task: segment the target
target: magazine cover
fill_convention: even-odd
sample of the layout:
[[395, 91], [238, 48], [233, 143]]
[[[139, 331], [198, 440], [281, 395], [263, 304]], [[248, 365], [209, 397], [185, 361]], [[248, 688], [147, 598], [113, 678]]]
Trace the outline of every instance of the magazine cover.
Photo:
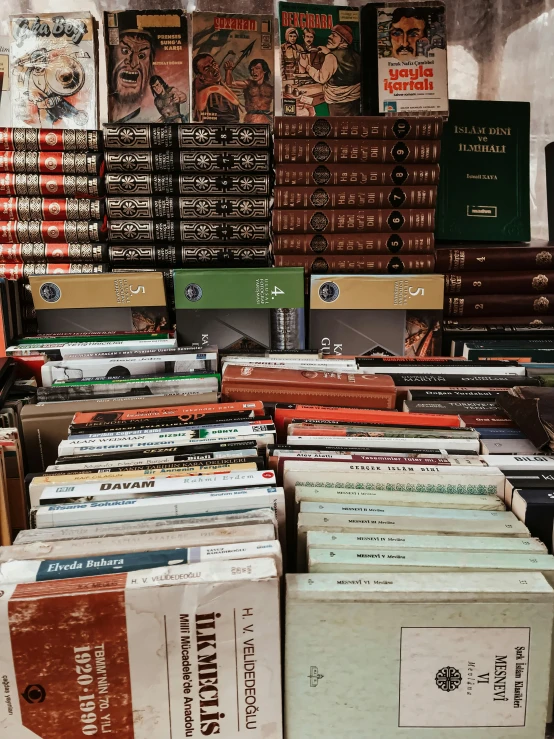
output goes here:
[[427, 112], [448, 114], [447, 57], [445, 7], [439, 4], [410, 7], [391, 5], [371, 7], [377, 18], [376, 34], [377, 52], [378, 102], [379, 108], [375, 113], [394, 114], [398, 113], [409, 114]]
[[193, 101], [193, 120], [200, 122], [238, 123], [240, 122], [273, 124], [274, 106], [274, 70], [273, 17], [269, 15], [235, 15], [206, 12], [195, 12], [192, 17], [193, 33], [192, 49]]
[[183, 10], [157, 10], [153, 11], [130, 10], [104, 13], [104, 33], [106, 52], [108, 96], [108, 121], [119, 123], [184, 123], [189, 121], [189, 77], [187, 19]]
[[279, 2], [282, 82], [282, 101], [283, 115], [298, 116], [358, 116], [361, 111], [361, 68], [359, 10], [350, 8], [299, 3]]
[[16, 127], [68, 128], [77, 129], [98, 127], [97, 85], [98, 72], [96, 28], [91, 14], [87, 12], [75, 13], [10, 16], [11, 108], [11, 125]]

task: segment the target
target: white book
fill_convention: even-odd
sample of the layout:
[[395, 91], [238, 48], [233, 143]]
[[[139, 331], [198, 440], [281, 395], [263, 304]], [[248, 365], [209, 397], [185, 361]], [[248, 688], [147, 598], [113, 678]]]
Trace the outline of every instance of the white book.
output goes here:
[[277, 525], [274, 511], [269, 508], [261, 508], [237, 513], [213, 514], [205, 516], [190, 516], [151, 520], [140, 520], [131, 522], [73, 526], [44, 529], [32, 529], [20, 531], [15, 538], [15, 544], [31, 544], [58, 541], [70, 541], [82, 538], [103, 538], [123, 535], [152, 534], [176, 531], [190, 531], [223, 527], [227, 528], [246, 525], [263, 524], [271, 524], [276, 531]]
[[339, 503], [358, 503], [366, 505], [453, 509], [469, 509], [499, 511], [506, 510], [504, 503], [496, 494], [460, 494], [453, 492], [437, 492], [403, 491], [391, 489], [359, 489], [354, 486], [341, 486], [333, 487], [297, 485], [295, 491], [295, 499], [297, 504], [303, 501]]
[[37, 541], [27, 544], [15, 544], [0, 548], [0, 563], [12, 560], [31, 560], [60, 559], [93, 555], [101, 555], [151, 551], [202, 546], [228, 545], [238, 543], [268, 541], [275, 540], [275, 527], [271, 524], [253, 524], [239, 526], [190, 529], [110, 536], [99, 538], [75, 538], [62, 541]]
[[539, 540], [535, 538], [510, 538], [506, 537], [417, 535], [336, 533], [332, 533], [324, 531], [307, 531], [307, 548], [357, 549], [408, 550], [449, 551], [488, 552], [496, 553], [503, 552], [537, 555], [548, 555], [548, 551], [545, 545]]
[[415, 454], [403, 453], [396, 454], [385, 452], [352, 452], [338, 448], [332, 451], [322, 451], [314, 449], [274, 449], [270, 455], [278, 460], [283, 458], [287, 461], [318, 460], [355, 464], [381, 465], [386, 461], [392, 465], [403, 465], [428, 464], [460, 467], [475, 466], [483, 468], [487, 468], [487, 463], [476, 455], [467, 456], [441, 455], [433, 450], [428, 453]]
[[333, 359], [329, 358], [321, 359], [301, 355], [297, 355], [289, 358], [283, 357], [266, 357], [226, 356], [222, 358], [222, 366], [221, 370], [223, 375], [227, 366], [251, 366], [258, 367], [295, 369], [308, 371], [313, 370], [324, 372], [339, 372], [358, 373], [358, 367], [355, 359], [349, 360]]
[[544, 469], [554, 469], [554, 456], [546, 455], [495, 455], [480, 455], [483, 460], [490, 466], [495, 466], [502, 470], [504, 468], [512, 468], [516, 467], [521, 470]]
[[106, 432], [102, 431], [92, 432], [85, 434], [69, 434], [68, 439], [74, 442], [90, 442], [107, 439], [115, 440], [139, 434], [146, 436], [163, 433], [183, 435], [187, 438], [202, 438], [214, 433], [214, 429], [222, 433], [232, 429], [238, 436], [245, 429], [258, 429], [267, 431], [274, 430], [274, 424], [270, 421], [260, 423], [257, 419], [250, 418], [228, 422], [223, 422], [212, 420], [205, 423], [199, 419], [193, 425], [187, 426], [182, 425], [134, 429], [130, 431], [126, 429]]
[[51, 351], [59, 351], [63, 359], [72, 354], [89, 354], [109, 351], [150, 350], [176, 348], [177, 343], [175, 338], [159, 339], [129, 340], [98, 342], [69, 342], [65, 343], [53, 342], [36, 343], [28, 345], [14, 345], [6, 348], [6, 355], [10, 356], [14, 353], [25, 353]]
[[535, 454], [537, 450], [534, 444], [527, 439], [494, 439], [488, 438], [481, 441], [481, 447], [480, 451], [482, 455], [492, 456], [501, 455], [520, 455]]
[[140, 570], [218, 561], [227, 561], [269, 557], [274, 561], [278, 575], [282, 575], [282, 556], [279, 541], [269, 541], [213, 546], [200, 546], [188, 548], [173, 548], [154, 551], [135, 551], [128, 553], [110, 553], [103, 555], [90, 555], [57, 559], [52, 557], [42, 560], [10, 560], [0, 564], [0, 586], [16, 583], [25, 583], [102, 575], [113, 575]]
[[[3, 677], [3, 699], [0, 703], [0, 726], [8, 739], [28, 739], [42, 735], [45, 726], [53, 726], [52, 737], [92, 735], [88, 726], [95, 726], [98, 737], [109, 732], [114, 736], [142, 739], [182, 738], [201, 739], [213, 733], [232, 739], [259, 737], [282, 738], [281, 670], [279, 583], [274, 562], [268, 557], [240, 561], [202, 563], [139, 571], [107, 578], [80, 579], [5, 587], [2, 601], [8, 605], [0, 610], [0, 630], [3, 640], [0, 655], [0, 672]], [[55, 669], [41, 675], [41, 685], [30, 684], [29, 696], [47, 696], [39, 711], [20, 696], [28, 682], [29, 652], [21, 647], [28, 638], [28, 623], [34, 624], [33, 658], [45, 665], [55, 654]], [[67, 685], [73, 680], [77, 697], [71, 709], [67, 703]], [[77, 678], [90, 672], [94, 683], [76, 682]], [[245, 693], [250, 678], [255, 680], [255, 693]], [[248, 694], [255, 698], [254, 710], [249, 710]]]
[[275, 475], [271, 470], [255, 470], [198, 476], [174, 476], [170, 474], [146, 478], [135, 477], [127, 480], [101, 480], [90, 482], [62, 484], [44, 488], [40, 493], [39, 504], [44, 505], [68, 502], [111, 501], [127, 498], [153, 497], [191, 492], [275, 485], [276, 483]]
[[287, 444], [293, 446], [303, 446], [316, 445], [328, 447], [344, 447], [350, 449], [362, 448], [367, 449], [394, 448], [399, 450], [416, 448], [420, 450], [455, 450], [459, 452], [474, 452], [478, 453], [480, 444], [478, 439], [418, 438], [366, 437], [314, 436], [295, 436], [287, 436]]
[[387, 574], [380, 576], [317, 574], [287, 576], [285, 679], [285, 718], [288, 739], [332, 739], [347, 737], [463, 739], [538, 739], [543, 736], [547, 715], [554, 593], [541, 574], [499, 573]]
[[31, 510], [31, 520], [34, 528], [42, 528], [131, 521], [150, 519], [201, 515], [249, 510], [257, 508], [272, 508], [276, 516], [281, 539], [284, 535], [285, 515], [283, 488], [274, 487], [254, 488], [179, 494], [154, 498], [141, 498], [62, 505], [45, 505]]
[[439, 366], [432, 367], [427, 365], [418, 367], [407, 363], [395, 365], [367, 366], [362, 368], [366, 374], [385, 374], [389, 375], [400, 374], [418, 374], [420, 371], [430, 375], [434, 374], [443, 375], [464, 375], [489, 376], [494, 373], [494, 377], [507, 376], [526, 376], [526, 368], [522, 366], [511, 365], [505, 366], [496, 366], [492, 368], [484, 366], [475, 366], [461, 367], [455, 363], [444, 362]]
[[427, 508], [392, 506], [378, 506], [358, 504], [315, 502], [301, 501], [300, 506], [300, 512], [309, 513], [316, 513], [349, 515], [374, 515], [382, 517], [391, 516], [400, 516], [428, 518], [443, 518], [480, 520], [485, 522], [500, 521], [512, 523], [517, 520], [513, 513], [507, 511], [453, 510]]

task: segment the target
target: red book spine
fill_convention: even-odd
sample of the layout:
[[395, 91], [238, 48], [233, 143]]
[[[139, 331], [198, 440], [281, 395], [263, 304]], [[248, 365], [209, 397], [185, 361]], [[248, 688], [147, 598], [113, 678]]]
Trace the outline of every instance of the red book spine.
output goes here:
[[26, 221], [37, 220], [51, 221], [70, 220], [99, 220], [103, 218], [104, 212], [104, 203], [100, 200], [96, 199], [21, 197], [5, 197], [0, 199], [0, 220], [5, 221], [22, 220]]
[[29, 128], [20, 128], [2, 127], [0, 131], [0, 150], [7, 151], [42, 151], [46, 152], [59, 151], [75, 151], [84, 152], [102, 150], [102, 132], [95, 130], [64, 129], [60, 130]]
[[533, 295], [484, 295], [470, 296], [448, 297], [445, 302], [445, 315], [453, 317], [472, 316], [510, 316], [517, 315], [524, 316], [535, 315], [539, 318], [543, 315], [554, 315], [554, 294], [537, 296]]
[[437, 272], [493, 272], [497, 270], [504, 272], [519, 270], [554, 269], [554, 247], [547, 246], [543, 248], [527, 247], [515, 247], [508, 245], [503, 247], [463, 248], [441, 248], [437, 250]]
[[75, 263], [66, 264], [60, 263], [7, 264], [0, 263], [0, 277], [13, 280], [24, 279], [28, 277], [38, 275], [71, 274], [88, 274], [109, 272], [109, 266], [103, 264]]
[[360, 164], [373, 163], [436, 163], [440, 155], [440, 143], [436, 141], [426, 142], [407, 140], [394, 142], [382, 141], [349, 140], [341, 141], [329, 141], [313, 139], [275, 139], [274, 155], [276, 163], [325, 163], [352, 162]]
[[46, 262], [51, 263], [61, 262], [66, 263], [85, 262], [89, 263], [107, 261], [107, 248], [105, 244], [95, 243], [62, 243], [58, 244], [46, 243], [34, 243], [30, 244], [0, 244], [0, 263], [12, 263], [17, 264]]
[[0, 242], [6, 244], [50, 242], [51, 243], [73, 243], [105, 241], [107, 236], [107, 226], [105, 222], [99, 221], [2, 221], [0, 225]]
[[442, 133], [443, 125], [442, 118], [435, 117], [407, 118], [390, 118], [382, 116], [334, 117], [318, 117], [314, 118], [301, 116], [295, 117], [284, 116], [275, 118], [274, 134], [276, 138], [354, 139], [376, 139], [380, 140], [417, 139], [439, 139]]
[[313, 256], [275, 255], [275, 267], [303, 267], [306, 273], [313, 274], [338, 273], [370, 273], [393, 274], [405, 272], [410, 273], [429, 273], [434, 271], [434, 256], [411, 257], [385, 256], [381, 258], [370, 256]]
[[292, 211], [275, 209], [272, 216], [273, 230], [277, 233], [322, 233], [385, 232], [402, 232], [406, 231], [427, 232], [433, 232], [435, 224], [435, 210], [414, 209], [405, 211], [391, 210], [304, 210]]
[[104, 170], [102, 154], [92, 153], [44, 152], [21, 152], [7, 151], [0, 153], [0, 172], [17, 173], [35, 173], [97, 175], [102, 175]]
[[287, 209], [331, 208], [345, 209], [368, 208], [374, 209], [391, 208], [405, 209], [414, 208], [434, 208], [436, 204], [437, 187], [424, 187], [411, 186], [403, 187], [372, 187], [360, 188], [332, 186], [328, 187], [292, 187], [276, 186], [274, 193], [274, 207]]
[[300, 186], [336, 186], [381, 185], [385, 186], [422, 185], [437, 185], [439, 180], [439, 166], [435, 164], [424, 165], [362, 164], [358, 163], [340, 164], [289, 164], [276, 165], [275, 172], [277, 185]]
[[434, 249], [434, 235], [430, 233], [415, 234], [411, 233], [393, 234], [384, 233], [366, 234], [344, 234], [320, 234], [316, 235], [308, 234], [281, 234], [274, 237], [273, 248], [274, 254], [312, 255], [326, 254], [333, 254], [345, 256], [374, 255], [402, 255], [414, 253], [423, 254], [432, 254]]
[[1, 173], [0, 178], [0, 196], [20, 196], [43, 197], [64, 196], [78, 198], [98, 197], [104, 194], [103, 183], [99, 177], [83, 175], [53, 175], [24, 173], [26, 174]]

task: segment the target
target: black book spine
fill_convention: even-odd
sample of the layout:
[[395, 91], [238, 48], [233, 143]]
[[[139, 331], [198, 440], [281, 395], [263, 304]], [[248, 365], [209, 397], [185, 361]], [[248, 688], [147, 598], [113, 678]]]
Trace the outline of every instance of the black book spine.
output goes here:
[[105, 156], [106, 170], [111, 173], [119, 173], [180, 172], [211, 173], [234, 172], [269, 172], [271, 167], [270, 151], [187, 151], [175, 152], [171, 150], [160, 152], [142, 150], [136, 151], [124, 151], [106, 151]]
[[269, 218], [271, 200], [265, 197], [231, 196], [208, 196], [174, 197], [170, 195], [157, 195], [155, 196], [111, 196], [106, 199], [106, 206], [107, 214], [110, 219], [127, 219], [131, 218], [144, 219], [158, 218], [200, 220], [210, 219], [223, 220], [263, 220]]
[[271, 176], [267, 174], [209, 174], [191, 173], [185, 175], [163, 174], [108, 173], [106, 177], [106, 191], [108, 195], [127, 195], [131, 196], [150, 195], [213, 195], [242, 194], [250, 196], [269, 195], [271, 191]]
[[251, 244], [268, 245], [270, 241], [270, 227], [268, 223], [244, 221], [218, 223], [211, 221], [203, 221], [135, 220], [112, 220], [109, 224], [109, 241], [119, 243], [153, 242], [176, 243], [205, 243], [224, 244], [228, 242], [239, 242], [243, 244]]

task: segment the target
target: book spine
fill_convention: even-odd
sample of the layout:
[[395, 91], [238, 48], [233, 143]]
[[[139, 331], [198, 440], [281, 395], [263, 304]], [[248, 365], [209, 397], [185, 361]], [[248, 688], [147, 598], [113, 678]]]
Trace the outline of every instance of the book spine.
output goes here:
[[105, 180], [106, 191], [108, 195], [127, 195], [131, 196], [152, 195], [212, 195], [243, 194], [248, 196], [269, 195], [271, 191], [271, 179], [269, 174], [242, 175], [224, 174], [191, 174], [183, 175], [161, 174], [107, 173]]
[[35, 243], [47, 242], [52, 244], [65, 243], [75, 243], [102, 242], [106, 240], [107, 230], [104, 222], [92, 220], [54, 221], [35, 221], [0, 221], [0, 241], [4, 244]]
[[94, 153], [76, 153], [54, 152], [49, 153], [35, 152], [19, 152], [9, 151], [0, 153], [0, 172], [15, 173], [42, 173], [51, 174], [102, 175], [104, 167], [102, 154]]
[[328, 118], [319, 117], [315, 118], [301, 116], [295, 117], [284, 116], [275, 118], [274, 138], [285, 138], [299, 139], [303, 138], [330, 139], [364, 139], [395, 140], [407, 138], [412, 140], [427, 139], [440, 139], [443, 127], [442, 119], [433, 117], [409, 118], [394, 119], [382, 116], [371, 116], [349, 117], [340, 116]]
[[277, 164], [275, 171], [277, 185], [284, 186], [347, 186], [370, 185], [378, 186], [427, 185], [437, 185], [439, 180], [439, 166], [437, 165], [365, 164], [355, 162], [347, 164]]
[[437, 249], [437, 271], [442, 273], [453, 272], [493, 272], [498, 269], [504, 273], [516, 270], [551, 269], [554, 261], [554, 247], [534, 248], [508, 246], [504, 248], [498, 247]]
[[211, 265], [227, 267], [235, 265], [242, 266], [270, 267], [270, 246], [185, 246], [179, 247], [147, 244], [149, 245], [112, 245], [108, 247], [108, 261], [114, 267], [135, 266], [176, 267], [201, 267]]
[[410, 412], [420, 413], [433, 412], [431, 413], [470, 414], [494, 413], [498, 410], [494, 398], [491, 402], [483, 401], [443, 401], [439, 400], [419, 401], [405, 401], [405, 408]]
[[90, 220], [101, 220], [104, 215], [104, 206], [103, 201], [97, 199], [22, 197], [12, 197], [0, 198], [0, 220], [5, 221], [12, 221], [16, 220], [31, 221]]
[[135, 173], [166, 172], [170, 173], [183, 171], [220, 173], [225, 172], [268, 172], [271, 167], [270, 151], [240, 151], [236, 152], [228, 151], [221, 152], [213, 151], [185, 151], [177, 152], [171, 151], [123, 150], [121, 151], [106, 151], [105, 156], [106, 170], [111, 173], [122, 173], [131, 172]]
[[61, 262], [66, 264], [80, 262], [98, 263], [106, 261], [107, 255], [107, 248], [103, 243], [62, 243], [58, 244], [42, 243], [0, 244], [0, 263], [52, 263]]
[[[486, 332], [490, 332], [487, 338], [492, 338], [495, 336], [494, 331], [497, 329], [505, 335], [508, 335], [509, 330], [517, 327], [520, 332], [525, 328], [535, 332], [539, 332], [546, 327], [550, 327], [554, 326], [554, 316], [542, 316], [539, 318], [536, 316], [510, 316], [509, 324], [504, 321], [499, 321], [498, 318], [484, 316], [468, 318], [461, 320], [445, 319], [443, 328], [454, 329], [458, 332], [462, 332], [467, 329], [469, 331], [474, 332], [479, 328]], [[499, 334], [496, 334], [496, 338], [499, 338]]]
[[454, 274], [445, 274], [445, 294], [463, 294], [467, 295], [480, 294], [523, 294], [527, 295], [540, 294], [551, 292], [551, 288], [554, 283], [554, 272], [550, 271], [540, 272], [486, 272]]
[[370, 273], [393, 274], [406, 272], [411, 273], [426, 273], [433, 272], [434, 266], [434, 257], [389, 257], [385, 256], [381, 258], [370, 257], [328, 256], [305, 256], [285, 255], [277, 254], [275, 258], [275, 267], [303, 267], [306, 273], [311, 274], [340, 273]]
[[273, 213], [272, 220], [273, 230], [277, 233], [319, 233], [328, 232], [332, 233], [379, 232], [397, 232], [410, 231], [433, 232], [435, 223], [435, 210], [417, 209], [403, 211], [393, 210], [347, 210], [341, 211], [327, 210], [304, 210], [292, 211], [275, 209]]
[[98, 197], [103, 195], [104, 189], [102, 178], [84, 175], [71, 175], [19, 174], [5, 173], [0, 176], [0, 196], [51, 197], [55, 195], [79, 198]]
[[407, 140], [394, 142], [382, 141], [353, 141], [345, 140], [340, 142], [332, 141], [322, 141], [315, 139], [276, 139], [274, 153], [276, 164], [291, 163], [323, 163], [354, 162], [359, 164], [372, 163], [437, 163], [440, 155], [440, 141], [426, 142]]
[[373, 255], [422, 254], [432, 254], [434, 250], [434, 235], [430, 233], [416, 234], [412, 233], [392, 234], [385, 233], [365, 234], [351, 233], [347, 234], [300, 234], [296, 235], [282, 234], [274, 235], [273, 250], [275, 254], [311, 255], [316, 254], [335, 254], [350, 257], [369, 254]]
[[66, 274], [93, 274], [109, 272], [109, 268], [107, 265], [95, 263], [45, 263], [11, 264], [0, 263], [0, 276], [6, 279], [13, 280], [25, 279], [31, 276]]
[[151, 218], [188, 219], [195, 220], [208, 218], [218, 220], [239, 219], [269, 219], [271, 200], [266, 197], [183, 197], [161, 196], [149, 197], [107, 197], [106, 202], [106, 209], [108, 217], [112, 219], [139, 218]]
[[123, 126], [119, 123], [104, 125], [104, 149], [141, 149], [164, 150], [172, 148], [187, 149], [224, 149], [228, 148], [245, 149], [269, 149], [271, 145], [271, 132], [269, 124], [226, 124], [203, 122], [201, 126], [194, 124], [127, 124]]
[[289, 187], [277, 186], [274, 191], [274, 208], [291, 208], [295, 209], [324, 208], [352, 209], [361, 208], [396, 208], [400, 209], [419, 208], [435, 208], [437, 187], [418, 187], [414, 186], [400, 187], [384, 187], [380, 186], [361, 189], [350, 187]]
[[268, 223], [244, 221], [219, 223], [210, 221], [202, 221], [192, 222], [188, 221], [150, 220], [112, 220], [109, 224], [109, 241], [114, 242], [165, 242], [222, 243], [233, 241], [247, 243], [269, 244], [270, 238], [270, 228]]
[[64, 129], [60, 130], [33, 128], [18, 128], [2, 127], [0, 131], [0, 151], [57, 152], [101, 152], [103, 147], [102, 132], [95, 130]]
[[531, 295], [486, 295], [470, 296], [448, 297], [445, 302], [445, 316], [492, 316], [535, 315], [539, 317], [543, 315], [554, 315], [554, 294], [537, 296]]

